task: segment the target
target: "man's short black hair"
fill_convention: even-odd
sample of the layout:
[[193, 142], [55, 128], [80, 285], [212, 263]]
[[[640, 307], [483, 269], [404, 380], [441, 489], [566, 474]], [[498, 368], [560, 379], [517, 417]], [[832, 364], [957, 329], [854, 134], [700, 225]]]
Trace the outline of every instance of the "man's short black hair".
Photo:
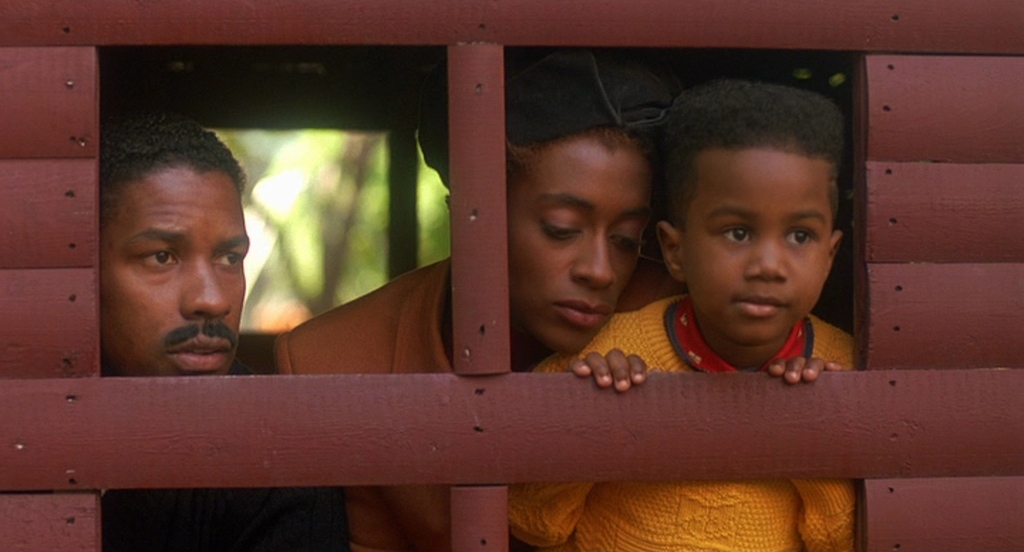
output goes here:
[[[730, 149], [769, 148], [828, 161], [833, 166], [833, 177], [837, 176], [844, 149], [843, 118], [838, 108], [827, 98], [811, 91], [775, 84], [737, 80], [718, 80], [684, 91], [674, 102], [665, 131], [666, 175], [668, 202], [678, 222], [685, 222], [685, 211], [696, 190], [696, 157], [700, 152], [714, 148]], [[833, 216], [838, 208], [838, 189], [834, 180], [829, 192]]]
[[176, 167], [187, 167], [199, 172], [219, 171], [229, 176], [241, 194], [245, 184], [245, 175], [238, 162], [224, 143], [213, 133], [192, 120], [178, 115], [162, 113], [118, 118], [103, 122], [101, 130], [100, 157], [100, 218], [101, 226], [107, 221], [113, 210], [122, 185], [142, 179], [156, 171]]

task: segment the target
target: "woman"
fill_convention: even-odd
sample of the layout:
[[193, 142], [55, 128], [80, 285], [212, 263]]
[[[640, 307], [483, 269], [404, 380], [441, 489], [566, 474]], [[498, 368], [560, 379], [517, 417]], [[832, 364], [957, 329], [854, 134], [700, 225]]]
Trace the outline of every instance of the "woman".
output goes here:
[[[553, 352], [577, 351], [589, 342], [616, 309], [633, 308], [680, 290], [658, 265], [644, 265], [639, 273], [646, 285], [630, 290], [628, 306], [620, 302], [638, 262], [643, 232], [651, 215], [650, 202], [655, 171], [654, 138], [675, 91], [646, 67], [581, 50], [560, 51], [520, 70], [506, 70], [506, 130], [508, 142], [508, 226], [513, 370], [526, 370]], [[275, 351], [279, 372], [295, 374], [327, 373], [336, 369], [339, 358], [356, 373], [451, 372], [451, 343], [449, 262], [444, 261], [404, 275], [371, 294], [317, 317], [279, 338]], [[450, 550], [449, 487], [448, 486], [355, 487], [346, 489], [352, 550]], [[446, 100], [443, 94], [427, 94], [419, 138], [428, 162], [447, 178]]]

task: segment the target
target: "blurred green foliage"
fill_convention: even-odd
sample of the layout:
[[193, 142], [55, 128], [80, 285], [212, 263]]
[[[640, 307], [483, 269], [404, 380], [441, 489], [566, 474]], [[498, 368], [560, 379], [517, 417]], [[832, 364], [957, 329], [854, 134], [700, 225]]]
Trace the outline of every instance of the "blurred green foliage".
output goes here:
[[[387, 134], [328, 130], [273, 131], [258, 130], [216, 130], [219, 135], [236, 155], [249, 177], [243, 196], [247, 228], [252, 244], [246, 261], [247, 299], [242, 323], [243, 331], [281, 332], [312, 316], [378, 288], [387, 281], [388, 177]], [[418, 183], [417, 217], [419, 226], [418, 262], [421, 266], [449, 255], [448, 211], [444, 200], [447, 192], [434, 172], [423, 164], [421, 156]]]

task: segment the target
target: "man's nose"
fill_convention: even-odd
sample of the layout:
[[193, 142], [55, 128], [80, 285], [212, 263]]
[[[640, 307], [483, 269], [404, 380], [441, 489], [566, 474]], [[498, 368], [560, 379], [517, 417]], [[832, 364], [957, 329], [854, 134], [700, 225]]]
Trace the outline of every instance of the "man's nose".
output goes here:
[[188, 319], [217, 319], [225, 317], [231, 310], [231, 302], [223, 281], [214, 266], [209, 263], [194, 263], [192, 270], [186, 271], [182, 276], [187, 279], [182, 287], [183, 291], [182, 302], [183, 315]]

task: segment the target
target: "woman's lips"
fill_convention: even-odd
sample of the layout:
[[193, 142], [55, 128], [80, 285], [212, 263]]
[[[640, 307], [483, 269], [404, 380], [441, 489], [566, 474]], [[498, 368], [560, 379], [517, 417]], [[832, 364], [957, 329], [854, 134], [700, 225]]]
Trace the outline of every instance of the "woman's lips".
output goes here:
[[563, 301], [555, 304], [556, 311], [562, 319], [571, 325], [586, 329], [593, 329], [602, 326], [607, 320], [611, 314], [613, 309], [609, 306], [605, 304], [592, 304], [580, 301]]

